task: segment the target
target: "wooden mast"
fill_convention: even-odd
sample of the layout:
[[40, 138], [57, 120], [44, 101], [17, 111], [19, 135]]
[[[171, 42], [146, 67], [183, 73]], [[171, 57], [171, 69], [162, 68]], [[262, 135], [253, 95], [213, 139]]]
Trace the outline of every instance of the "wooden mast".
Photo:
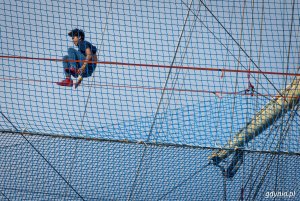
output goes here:
[[291, 83], [291, 84], [287, 86], [285, 90], [283, 90], [263, 108], [258, 112], [254, 116], [247, 124], [244, 128], [243, 128], [234, 136], [233, 140], [229, 140], [225, 146], [226, 150], [224, 149], [213, 153], [209, 157], [215, 164], [219, 164], [222, 160], [226, 158], [236, 150], [240, 147], [242, 147], [261, 133], [270, 126], [278, 119], [290, 110], [291, 110], [299, 103], [300, 93], [300, 77], [296, 77]]

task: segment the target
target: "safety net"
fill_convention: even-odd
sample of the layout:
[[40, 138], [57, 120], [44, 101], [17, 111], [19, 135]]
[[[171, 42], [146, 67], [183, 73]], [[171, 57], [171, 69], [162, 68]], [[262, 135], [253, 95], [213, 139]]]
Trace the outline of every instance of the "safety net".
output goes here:
[[[300, 86], [300, 47], [299, 26], [300, 2], [274, 0], [244, 1], [162, 0], [103, 1], [67, 0], [63, 1], [29, 0], [0, 0], [1, 19], [0, 24], [0, 113], [0, 200], [270, 200], [300, 199], [300, 112], [299, 108]], [[79, 33], [79, 43], [84, 46], [76, 44], [76, 37], [68, 32], [77, 28], [85, 33], [83, 38]], [[84, 62], [93, 72], [84, 77], [80, 70]], [[72, 83], [62, 87], [62, 81], [71, 73]], [[92, 57], [96, 60], [91, 60], [87, 51], [91, 51]]]

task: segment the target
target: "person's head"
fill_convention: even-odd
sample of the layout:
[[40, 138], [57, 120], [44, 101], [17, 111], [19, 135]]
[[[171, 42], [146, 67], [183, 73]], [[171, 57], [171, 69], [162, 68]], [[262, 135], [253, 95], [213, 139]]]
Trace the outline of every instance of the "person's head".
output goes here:
[[67, 34], [71, 37], [72, 37], [72, 38], [74, 45], [78, 46], [78, 42], [81, 41], [83, 41], [85, 36], [84, 32], [82, 30], [75, 28], [77, 29], [74, 29]]

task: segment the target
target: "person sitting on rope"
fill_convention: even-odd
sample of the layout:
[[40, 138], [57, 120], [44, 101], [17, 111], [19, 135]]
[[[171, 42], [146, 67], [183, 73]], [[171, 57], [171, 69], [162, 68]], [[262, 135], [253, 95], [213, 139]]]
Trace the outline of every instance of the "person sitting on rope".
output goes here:
[[71, 75], [79, 80], [77, 82], [75, 85], [75, 89], [79, 86], [82, 81], [84, 77], [90, 77], [94, 71], [96, 67], [97, 55], [96, 56], [97, 48], [89, 42], [85, 41], [85, 35], [82, 30], [75, 28], [67, 34], [72, 38], [74, 45], [78, 47], [78, 50], [71, 48], [68, 49], [68, 55], [63, 57], [63, 65], [64, 71], [66, 78], [60, 82], [57, 82], [58, 85], [72, 87], [73, 85], [73, 80], [71, 79]]

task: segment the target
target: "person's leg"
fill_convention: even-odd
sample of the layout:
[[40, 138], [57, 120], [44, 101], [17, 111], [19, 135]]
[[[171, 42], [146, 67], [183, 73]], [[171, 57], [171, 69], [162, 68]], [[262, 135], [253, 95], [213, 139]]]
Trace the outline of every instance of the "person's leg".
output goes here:
[[[86, 68], [85, 72], [82, 73], [82, 77], [90, 77], [93, 73], [95, 70], [97, 64], [95, 63], [90, 63], [86, 66], [88, 67]], [[92, 57], [92, 62], [98, 62], [96, 61], [95, 59], [94, 61]]]
[[[69, 48], [68, 51], [68, 55], [70, 67], [70, 68], [74, 67], [73, 68], [77, 69], [81, 68], [82, 65], [84, 60], [86, 59], [84, 55], [80, 52], [76, 50], [73, 48]], [[80, 61], [82, 62], [79, 62]]]
[[71, 77], [71, 75], [76, 78], [78, 77], [78, 74], [76, 73], [77, 69], [79, 69], [83, 63], [84, 62], [78, 62], [79, 60], [81, 61], [85, 59], [85, 56], [78, 51], [73, 48], [69, 48], [68, 51], [68, 55], [64, 56], [63, 59], [63, 64], [64, 72], [66, 77]]
[[69, 68], [70, 70], [69, 56], [64, 56], [63, 59], [63, 63], [64, 73], [66, 78], [60, 82], [57, 82], [58, 85], [63, 86], [67, 86], [71, 87], [73, 86], [73, 82], [71, 78], [71, 74]]
[[[83, 78], [90, 77], [94, 71], [96, 67], [96, 63], [89, 63], [86, 68], [84, 72], [81, 75], [75, 84], [75, 89], [80, 85], [83, 79]], [[91, 60], [94, 61], [96, 60]]]
[[70, 70], [69, 72], [70, 66], [70, 64], [68, 60], [69, 60], [69, 58], [67, 55], [63, 57], [63, 64], [64, 72], [66, 77], [71, 77]]
[[87, 72], [87, 77], [90, 77], [94, 72], [96, 68], [97, 64], [89, 64]]

